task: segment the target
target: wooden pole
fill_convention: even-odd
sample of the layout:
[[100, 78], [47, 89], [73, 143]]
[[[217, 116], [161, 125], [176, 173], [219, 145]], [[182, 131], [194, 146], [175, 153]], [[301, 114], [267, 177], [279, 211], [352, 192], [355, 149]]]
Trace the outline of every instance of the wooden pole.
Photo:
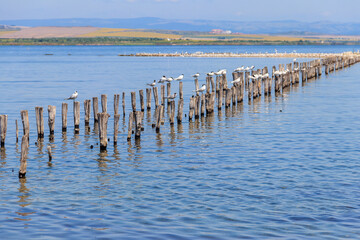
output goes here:
[[165, 85], [161, 85], [161, 105], [164, 105], [165, 99]]
[[120, 95], [118, 94], [114, 94], [114, 115], [120, 114], [119, 113], [119, 105]]
[[142, 112], [140, 111], [136, 111], [135, 114], [135, 139], [140, 139], [141, 135], [142, 121]]
[[208, 77], [210, 78], [212, 92], [215, 92], [216, 90], [216, 88], [213, 76]]
[[25, 178], [27, 166], [27, 156], [29, 144], [29, 136], [28, 134], [24, 134], [22, 138], [21, 147], [20, 167], [19, 172], [19, 178]]
[[[194, 81], [195, 83], [195, 91], [199, 89], [198, 77], [197, 79], [196, 77]], [[196, 94], [198, 94], [197, 92]]]
[[180, 98], [178, 102], [178, 111], [177, 118], [178, 124], [182, 123], [183, 108], [184, 100], [183, 98]]
[[[204, 116], [205, 112], [205, 95], [203, 94], [202, 93], [201, 97], [200, 101], [201, 100], [200, 115], [203, 116]], [[211, 93], [206, 93], [206, 96], [209, 96], [210, 94]]]
[[89, 126], [91, 111], [91, 100], [85, 100], [84, 103], [84, 107], [85, 117], [84, 122], [85, 120], [85, 126]]
[[171, 101], [171, 99], [169, 98], [171, 94], [171, 83], [167, 83], [167, 104], [170, 105]]
[[44, 138], [44, 124], [43, 111], [43, 107], [35, 107], [35, 111], [36, 119], [37, 130], [38, 138]]
[[155, 103], [155, 107], [157, 108], [159, 104], [158, 92], [158, 88], [156, 87], [153, 88], [153, 92]]
[[66, 103], [62, 103], [62, 132], [66, 132], [67, 130], [67, 120], [68, 104]]
[[98, 122], [98, 116], [97, 118], [98, 114], [97, 116], [98, 110], [98, 98], [96, 97], [91, 98], [93, 99], [93, 109], [94, 123]]
[[7, 130], [7, 125], [8, 115], [0, 115], [0, 146], [3, 147], [5, 146], [5, 142]]
[[210, 92], [210, 83], [211, 85], [210, 81], [211, 83], [210, 78], [212, 77], [208, 76], [206, 78], [206, 93], [209, 94]]
[[183, 83], [181, 80], [179, 83], [179, 99], [183, 99]]
[[99, 131], [100, 147], [100, 151], [105, 151], [107, 148], [108, 141], [107, 134], [107, 130], [108, 118], [111, 116], [106, 112], [101, 112], [103, 113], [98, 113], [98, 120]]
[[50, 134], [51, 135], [55, 134], [54, 133], [55, 125], [56, 107], [56, 106], [48, 105], [48, 123]]
[[143, 112], [145, 108], [144, 103], [144, 94], [143, 90], [139, 90], [140, 104], [140, 108], [142, 112]]
[[200, 113], [200, 96], [198, 95], [196, 96], [195, 97], [195, 119], [198, 119], [200, 116], [199, 111]]
[[151, 88], [146, 88], [146, 103], [147, 101], [146, 106], [146, 107], [149, 111], [151, 108]]
[[76, 101], [74, 101], [73, 104], [74, 121], [74, 129], [75, 133], [79, 133], [80, 129], [79, 124], [80, 126], [80, 102]]
[[194, 113], [195, 105], [195, 97], [191, 97], [190, 99], [189, 106], [189, 121], [191, 121], [193, 117]]
[[106, 94], [102, 94], [101, 96], [101, 100], [102, 112], [105, 113], [107, 112], [107, 96]]
[[119, 124], [120, 114], [115, 114], [114, 117], [114, 138], [113, 136], [114, 140], [114, 145], [118, 144], [117, 143], [118, 138], [118, 134]]
[[18, 131], [19, 133], [18, 128], [18, 121], [16, 118], [15, 122], [16, 128], [16, 143], [18, 143]]
[[125, 92], [122, 92], [122, 103], [123, 113], [123, 117], [125, 117]]
[[157, 120], [156, 125], [156, 132], [158, 133], [160, 132], [160, 128], [162, 120], [163, 111], [164, 107], [163, 105], [160, 105], [158, 108]]
[[133, 112], [136, 112], [136, 93], [135, 92], [131, 92], [131, 100], [132, 108]]
[[173, 125], [174, 124], [175, 112], [175, 102], [173, 99], [173, 102], [172, 100], [170, 104], [171, 108], [170, 115], [170, 120], [169, 118], [170, 125]]
[[131, 137], [132, 132], [133, 124], [134, 113], [132, 112], [129, 113], [129, 117], [128, 132], [127, 139], [128, 141], [132, 138]]
[[23, 135], [27, 135], [28, 139], [29, 137], [29, 123], [28, 112], [27, 110], [23, 110], [20, 112], [23, 126]]

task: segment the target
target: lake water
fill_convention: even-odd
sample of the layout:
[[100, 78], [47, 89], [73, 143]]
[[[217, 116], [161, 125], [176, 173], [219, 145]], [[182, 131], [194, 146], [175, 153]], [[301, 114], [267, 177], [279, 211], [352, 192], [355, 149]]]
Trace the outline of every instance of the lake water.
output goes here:
[[[224, 68], [231, 70], [242, 65], [259, 68], [291, 62], [293, 59], [257, 58], [165, 58], [117, 57], [121, 53], [152, 52], [274, 52], [275, 47], [278, 52], [334, 52], [357, 51], [360, 46], [174, 46], [169, 47], [137, 46], [95, 46], [19, 47], [0, 47], [0, 114], [8, 114], [8, 130], [5, 148], [0, 150], [0, 236], [4, 239], [86, 239], [270, 239], [360, 239], [360, 233], [360, 126], [360, 64], [288, 89], [280, 96], [263, 97], [249, 104], [246, 98], [244, 103], [199, 120], [190, 122], [185, 117], [182, 124], [171, 127], [167, 120], [157, 135], [152, 127], [154, 106], [150, 112], [145, 112], [144, 127], [140, 141], [126, 141], [128, 118], [121, 118], [118, 146], [109, 143], [107, 153], [99, 153], [98, 138], [91, 119], [90, 132], [84, 130], [83, 100], [108, 93], [108, 111], [113, 116], [113, 94], [126, 92], [126, 116], [130, 109], [130, 92], [146, 88], [146, 84], [164, 75], [176, 77], [184, 73], [184, 113], [188, 114], [188, 104], [194, 85], [191, 75], [200, 71], [200, 85], [205, 81], [204, 73]], [[20, 122], [20, 110], [29, 110], [30, 126], [30, 144], [26, 179], [18, 179], [20, 147], [15, 140], [15, 118]], [[46, 138], [36, 145], [35, 105], [46, 108], [48, 104], [57, 106], [55, 138], [49, 142], [46, 110], [44, 111]], [[68, 116], [69, 127], [66, 134], [61, 133], [61, 104], [74, 90], [78, 90], [81, 104], [80, 134], [74, 134], [71, 101]], [[46, 150], [47, 145], [52, 145], [54, 158], [49, 166]], [[109, 138], [113, 137], [113, 119], [111, 115], [108, 126]], [[172, 84], [172, 93], [178, 90], [178, 84]], [[309, 59], [297, 59], [301, 62]]]

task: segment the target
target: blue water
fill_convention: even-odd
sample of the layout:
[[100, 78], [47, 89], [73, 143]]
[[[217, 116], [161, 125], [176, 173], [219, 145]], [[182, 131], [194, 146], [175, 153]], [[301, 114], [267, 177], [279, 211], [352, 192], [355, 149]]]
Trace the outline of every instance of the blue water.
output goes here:
[[[80, 133], [74, 135], [71, 103], [68, 117], [69, 127], [66, 135], [61, 133], [61, 102], [75, 90], [79, 91], [79, 102], [108, 93], [108, 112], [113, 115], [113, 93], [126, 92], [126, 114], [130, 109], [130, 92], [146, 88], [145, 84], [166, 75], [175, 77], [184, 72], [184, 113], [188, 114], [188, 104], [194, 85], [191, 75], [200, 71], [200, 84], [205, 81], [204, 73], [224, 68], [231, 70], [242, 65], [254, 65], [258, 68], [289, 62], [293, 59], [227, 58], [143, 58], [117, 57], [118, 53], [191, 51], [271, 52], [274, 46], [238, 47], [225, 46], [171, 47], [109, 47], [0, 47], [0, 114], [9, 114], [8, 131], [5, 148], [0, 150], [0, 237], [6, 239], [82, 239], [87, 238], [114, 239], [360, 239], [360, 164], [359, 160], [360, 130], [359, 110], [360, 106], [360, 64], [291, 88], [279, 96], [264, 97], [249, 104], [247, 98], [243, 103], [200, 120], [189, 122], [185, 117], [182, 124], [171, 127], [167, 118], [158, 135], [152, 127], [154, 106], [150, 112], [145, 112], [144, 127], [140, 141], [126, 141], [128, 118], [120, 119], [119, 143], [115, 147], [110, 140], [107, 153], [99, 153], [98, 138], [91, 119], [90, 132], [84, 130], [82, 105]], [[20, 122], [20, 110], [29, 110], [30, 126], [30, 144], [26, 179], [18, 180], [20, 146], [15, 140], [15, 118]], [[42, 106], [46, 109], [49, 104], [57, 106], [55, 138], [49, 141], [47, 125], [45, 139], [37, 145], [34, 106]], [[322, 47], [276, 46], [277, 52], [329, 52], [358, 51], [356, 46], [326, 46]], [[54, 157], [52, 164], [48, 164], [46, 145], [52, 145]], [[113, 117], [108, 120], [109, 139], [113, 137]], [[178, 90], [177, 84], [172, 84], [172, 93]], [[45, 126], [47, 121], [47, 113], [45, 109]]]

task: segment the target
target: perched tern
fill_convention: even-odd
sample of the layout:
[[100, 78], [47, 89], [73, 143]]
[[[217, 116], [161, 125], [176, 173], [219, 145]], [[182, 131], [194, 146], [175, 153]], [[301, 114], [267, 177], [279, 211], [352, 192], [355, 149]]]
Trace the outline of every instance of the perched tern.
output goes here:
[[235, 80], [231, 81], [232, 84], [237, 83], [241, 82], [240, 81], [240, 78], [236, 78]]
[[254, 66], [252, 66], [251, 65], [250, 70], [252, 70], [256, 67]]
[[147, 83], [147, 85], [154, 87], [156, 85], [156, 81], [155, 79], [153, 83]]
[[174, 80], [179, 81], [181, 81], [183, 79], [184, 75], [185, 74], [181, 74], [181, 75], [174, 79]]
[[235, 72], [239, 72], [244, 71], [244, 66], [240, 66], [242, 67], [239, 67], [234, 70]]
[[207, 73], [207, 76], [213, 76], [215, 74], [212, 70], [212, 72]]
[[163, 98], [170, 99], [175, 99], [177, 94], [178, 93], [174, 93], [173, 95], [167, 96]]
[[165, 80], [168, 82], [170, 82], [174, 80], [172, 77], [170, 77]]
[[66, 100], [75, 100], [77, 98], [78, 94], [78, 92], [76, 91], [68, 98], [63, 99]]
[[197, 74], [192, 75], [192, 77], [197, 78], [201, 75], [199, 73], [195, 73]]
[[166, 76], [162, 76], [162, 78], [157, 82], [162, 83], [164, 83], [166, 80], [167, 79]]
[[203, 84], [200, 88], [194, 91], [195, 92], [197, 93], [202, 92], [206, 90], [206, 84]]

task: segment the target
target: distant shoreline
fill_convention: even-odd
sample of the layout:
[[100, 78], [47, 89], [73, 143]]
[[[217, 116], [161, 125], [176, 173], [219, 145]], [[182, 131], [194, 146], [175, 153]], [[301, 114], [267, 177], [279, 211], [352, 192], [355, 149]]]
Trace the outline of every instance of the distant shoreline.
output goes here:
[[318, 58], [331, 57], [355, 55], [359, 55], [360, 53], [347, 52], [341, 53], [207, 53], [199, 52], [197, 53], [147, 53], [125, 54], [120, 54], [117, 56], [136, 57], [190, 57], [221, 58], [247, 58], [245, 57], [252, 58], [250, 57], [259, 58]]

